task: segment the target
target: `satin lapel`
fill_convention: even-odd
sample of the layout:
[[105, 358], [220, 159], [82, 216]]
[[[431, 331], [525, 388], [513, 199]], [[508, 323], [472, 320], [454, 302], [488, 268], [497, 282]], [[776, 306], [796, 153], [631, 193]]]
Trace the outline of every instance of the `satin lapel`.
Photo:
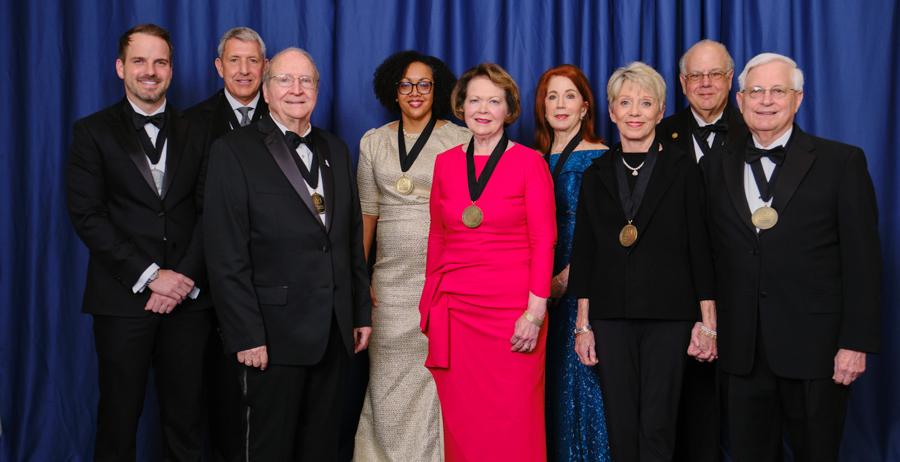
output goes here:
[[722, 171], [727, 190], [737, 213], [748, 230], [755, 235], [755, 227], [751, 221], [751, 215], [747, 201], [744, 183], [745, 166], [743, 149], [746, 144], [746, 136], [742, 137], [738, 136], [728, 138], [728, 147], [724, 152], [722, 162]]
[[[812, 152], [814, 147], [808, 136], [795, 125], [784, 161], [776, 181], [772, 204], [773, 208], [780, 214], [784, 213], [792, 197], [814, 162], [816, 157]], [[761, 234], [767, 230], [761, 230]]]
[[118, 141], [124, 152], [128, 155], [151, 190], [154, 196], [159, 197], [149, 166], [148, 161], [140, 145], [131, 117], [132, 108], [127, 100], [123, 98], [121, 110], [118, 117], [114, 118], [117, 125], [110, 127], [113, 134]]
[[606, 154], [599, 157], [592, 162], [598, 167], [600, 181], [603, 185], [616, 204], [620, 204], [618, 207], [621, 211], [621, 207], [613, 167], [613, 160], [618, 161], [620, 155], [616, 154], [612, 149]]
[[[645, 193], [634, 221], [639, 231], [638, 236], [638, 242], [642, 235], [641, 230], [645, 230], [652, 218], [659, 203], [672, 183], [675, 177], [673, 173], [678, 162], [694, 161], [692, 159], [688, 159], [685, 153], [675, 151], [674, 146], [669, 153], [664, 147], [659, 153], [654, 167], [651, 173], [651, 177]], [[657, 139], [656, 143], [660, 143]]]
[[330, 231], [335, 212], [334, 177], [330, 155], [330, 150], [327, 142], [321, 135], [315, 127], [312, 132], [319, 165], [319, 169], [323, 183], [326, 206], [328, 210], [325, 226], [327, 231]]
[[187, 126], [187, 122], [178, 111], [174, 110], [171, 106], [167, 106], [166, 113], [166, 118], [168, 126], [164, 128], [168, 131], [166, 142], [166, 168], [161, 196], [164, 199], [174, 179], [179, 164], [183, 156], [181, 151], [187, 138], [185, 134]]
[[280, 131], [270, 119], [266, 118], [261, 121], [257, 126], [264, 136], [264, 141], [269, 152], [289, 182], [296, 193], [303, 202], [318, 224], [324, 229], [324, 225], [316, 212], [308, 189], [304, 180], [299, 171], [291, 153]]
[[219, 106], [216, 117], [220, 119], [217, 123], [224, 127], [224, 133], [227, 133], [233, 130], [241, 127], [235, 111], [231, 107], [224, 93], [224, 90], [220, 90]]
[[254, 109], [252, 118], [251, 119], [251, 123], [259, 121], [263, 116], [268, 114], [268, 107], [261, 92], [263, 91], [260, 88], [260, 97], [258, 101], [257, 107]]

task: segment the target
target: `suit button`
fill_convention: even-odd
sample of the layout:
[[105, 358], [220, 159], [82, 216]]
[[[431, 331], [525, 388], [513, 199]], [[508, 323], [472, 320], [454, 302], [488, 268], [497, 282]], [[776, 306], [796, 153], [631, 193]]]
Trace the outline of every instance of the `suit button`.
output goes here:
[[759, 295], [760, 295], [761, 298], [766, 298], [768, 294], [767, 293], [766, 291], [760, 291]]
[[157, 216], [160, 217], [164, 217], [165, 215], [165, 211], [161, 211], [159, 212], [158, 212]]
[[322, 248], [323, 253], [327, 253], [329, 249], [328, 246], [329, 245], [323, 245]]

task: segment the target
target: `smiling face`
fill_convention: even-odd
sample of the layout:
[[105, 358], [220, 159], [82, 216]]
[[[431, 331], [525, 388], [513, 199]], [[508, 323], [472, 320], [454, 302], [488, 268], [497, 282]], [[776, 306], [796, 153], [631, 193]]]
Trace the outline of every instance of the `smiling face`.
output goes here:
[[609, 107], [610, 119], [617, 125], [623, 146], [627, 149], [628, 145], [649, 145], [653, 141], [656, 126], [662, 118], [664, 111], [652, 92], [631, 81], [624, 81], [618, 95]]
[[578, 126], [588, 110], [586, 102], [570, 78], [562, 76], [552, 76], [548, 82], [547, 87], [547, 94], [545, 98], [545, 117], [548, 123], [554, 131], [567, 132]]
[[[733, 78], [733, 69], [729, 69], [728, 59], [723, 49], [711, 44], [702, 44], [695, 47], [685, 58], [685, 74], [679, 77], [683, 92], [687, 98], [691, 107], [700, 115], [706, 117], [712, 117], [721, 114], [726, 105]], [[692, 75], [699, 78], [693, 81], [688, 77]]]
[[300, 130], [306, 129], [317, 100], [317, 85], [312, 88], [304, 88], [301, 84], [299, 77], [304, 76], [312, 79], [317, 84], [315, 80], [316, 73], [313, 64], [306, 56], [299, 52], [291, 50], [276, 56], [270, 63], [271, 68], [269, 74], [272, 77], [287, 75], [294, 77], [289, 86], [283, 87], [277, 83], [276, 79], [270, 78], [263, 87], [265, 100], [269, 106], [269, 110], [282, 124], [292, 127], [297, 123]]
[[136, 33], [131, 36], [129, 44], [124, 53], [124, 57], [116, 60], [116, 73], [124, 82], [126, 97], [147, 112], [152, 112], [161, 105], [172, 79], [172, 66], [169, 45], [162, 39], [152, 35], [141, 33]]
[[[401, 112], [407, 119], [416, 120], [422, 120], [430, 118], [434, 101], [433, 74], [432, 69], [424, 63], [418, 62], [413, 62], [407, 68], [400, 82], [407, 82], [412, 84], [412, 91], [408, 94], [401, 94], [398, 87], [397, 99]], [[425, 94], [421, 93], [416, 85], [422, 81], [432, 82], [432, 90]]]
[[[765, 144], [776, 139], [782, 135], [792, 126], [796, 112], [799, 108], [803, 98], [803, 91], [794, 91], [791, 79], [791, 67], [786, 63], [779, 61], [773, 61], [752, 68], [746, 75], [745, 86], [745, 91], [738, 93], [737, 102], [748, 128], [761, 143]], [[790, 90], [781, 98], [773, 97], [771, 90], [774, 86]], [[755, 87], [765, 90], [762, 95], [755, 99], [750, 97], [749, 91]]]
[[466, 88], [466, 99], [464, 103], [464, 120], [467, 126], [475, 136], [484, 137], [489, 137], [504, 131], [505, 121], [509, 114], [505, 91], [483, 76], [471, 78]]
[[215, 63], [219, 76], [223, 78], [226, 90], [239, 101], [244, 104], [249, 104], [258, 93], [265, 62], [259, 43], [255, 41], [244, 41], [237, 38], [230, 38], [224, 44], [222, 56], [216, 58]]

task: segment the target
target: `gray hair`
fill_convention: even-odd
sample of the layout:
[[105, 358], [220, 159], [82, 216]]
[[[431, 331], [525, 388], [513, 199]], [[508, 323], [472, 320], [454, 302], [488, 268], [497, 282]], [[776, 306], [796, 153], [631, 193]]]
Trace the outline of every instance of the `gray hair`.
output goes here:
[[720, 49], [726, 57], [726, 69], [723, 69], [727, 72], [734, 69], [734, 60], [723, 43], [709, 39], [704, 39], [697, 42], [688, 49], [681, 57], [679, 61], [679, 68], [681, 76], [687, 74], [686, 67], [686, 60], [689, 54], [699, 47], [708, 45]]
[[271, 76], [271, 68], [278, 58], [287, 53], [294, 52], [301, 54], [309, 60], [312, 65], [314, 73], [313, 77], [317, 85], [321, 77], [320, 76], [319, 71], [312, 56], [305, 50], [297, 47], [288, 47], [278, 52], [268, 61], [263, 76], [263, 81], [267, 83]]
[[756, 55], [748, 61], [738, 78], [740, 90], [745, 90], [745, 85], [747, 76], [752, 69], [758, 66], [774, 62], [781, 62], [786, 64], [790, 67], [791, 73], [791, 84], [794, 90], [803, 91], [804, 79], [803, 72], [798, 66], [796, 62], [787, 56], [769, 52]]
[[225, 32], [218, 43], [217, 52], [220, 58], [223, 56], [225, 44], [230, 39], [236, 39], [245, 42], [249, 42], [256, 41], [259, 46], [262, 57], [265, 59], [266, 53], [266, 47], [264, 41], [256, 31], [247, 27], [235, 27]]
[[619, 94], [625, 82], [629, 81], [650, 92], [657, 100], [661, 110], [665, 107], [666, 91], [666, 83], [660, 74], [650, 66], [640, 61], [635, 61], [623, 67], [618, 68], [611, 76], [607, 85], [607, 92], [608, 104], [612, 105]]

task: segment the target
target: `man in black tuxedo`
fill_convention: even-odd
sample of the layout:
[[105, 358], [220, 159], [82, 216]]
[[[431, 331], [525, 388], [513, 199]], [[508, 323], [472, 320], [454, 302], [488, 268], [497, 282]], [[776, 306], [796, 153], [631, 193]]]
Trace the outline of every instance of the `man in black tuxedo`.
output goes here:
[[202, 250], [200, 180], [204, 166], [202, 153], [188, 145], [188, 123], [165, 99], [172, 75], [172, 47], [167, 31], [153, 24], [134, 26], [120, 38], [116, 72], [124, 82], [126, 98], [116, 104], [76, 122], [67, 173], [67, 206], [76, 231], [91, 252], [82, 310], [92, 315], [98, 363], [100, 393], [95, 451], [95, 460], [135, 460], [135, 434], [144, 401], [149, 366], [154, 366], [167, 460], [198, 460], [200, 456], [200, 431], [202, 358], [211, 326], [211, 313]]
[[273, 56], [263, 77], [263, 92], [271, 114], [252, 124], [224, 136], [212, 145], [206, 191], [204, 221], [206, 253], [214, 302], [224, 336], [226, 351], [237, 353], [244, 394], [244, 458], [255, 460], [333, 460], [337, 458], [342, 399], [340, 395], [352, 354], [366, 348], [371, 331], [369, 285], [362, 243], [362, 218], [347, 145], [330, 133], [311, 126], [310, 119], [316, 103], [319, 74], [310, 56], [305, 51], [291, 47]]
[[740, 76], [737, 101], [750, 134], [734, 132], [722, 156], [710, 158], [707, 166], [709, 219], [717, 273], [718, 349], [723, 388], [723, 402], [728, 420], [732, 457], [737, 461], [781, 461], [784, 430], [796, 461], [837, 461], [850, 384], [865, 371], [866, 354], [879, 348], [879, 299], [881, 262], [875, 197], [864, 154], [859, 148], [811, 136], [794, 124], [794, 118], [803, 98], [803, 74], [791, 58], [765, 52], [749, 61]]
[[[185, 115], [196, 129], [193, 134], [201, 139], [203, 151], [207, 156], [212, 143], [226, 133], [259, 120], [269, 111], [260, 91], [263, 71], [266, 63], [264, 42], [257, 32], [247, 27], [236, 27], [226, 31], [220, 39], [214, 64], [219, 76], [224, 80], [224, 87], [204, 101], [185, 111]], [[238, 380], [238, 364], [234, 355], [225, 353], [221, 337], [221, 329], [209, 337], [205, 367], [205, 387], [207, 406], [209, 438], [213, 459], [217, 461], [237, 460], [242, 442], [241, 424], [241, 389]]]
[[[685, 152], [691, 154], [699, 163], [704, 155], [718, 155], [725, 148], [730, 127], [739, 130], [745, 130], [744, 123], [737, 108], [728, 103], [734, 72], [734, 62], [724, 45], [718, 42], [706, 39], [693, 44], [679, 60], [681, 88], [689, 103], [688, 107], [662, 121], [657, 128], [661, 138], [676, 144]], [[678, 432], [675, 451], [675, 460], [695, 462], [715, 462], [720, 460], [720, 424], [715, 363], [709, 362], [710, 356], [701, 361], [688, 361], [685, 368], [679, 413]], [[706, 327], [713, 331], [717, 329], [714, 315]]]

